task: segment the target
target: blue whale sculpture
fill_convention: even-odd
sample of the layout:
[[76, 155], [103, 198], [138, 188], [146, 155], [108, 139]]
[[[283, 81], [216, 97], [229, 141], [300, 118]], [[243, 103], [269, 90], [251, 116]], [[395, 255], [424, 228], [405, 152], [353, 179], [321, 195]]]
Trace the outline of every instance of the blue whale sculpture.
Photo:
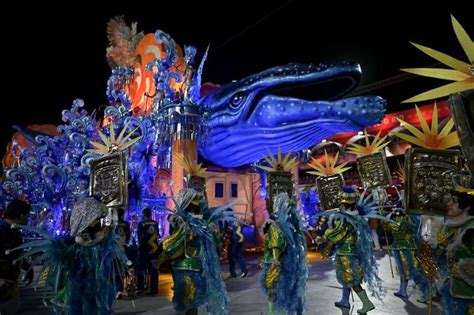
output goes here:
[[[238, 81], [226, 84], [200, 99], [199, 103], [211, 113], [210, 125], [211, 129], [210, 141], [199, 148], [200, 156], [213, 163], [225, 167], [235, 167], [255, 162], [263, 158], [269, 150], [276, 154], [280, 146], [282, 153], [299, 151], [310, 147], [338, 132], [358, 131], [369, 125], [377, 124], [384, 117], [386, 101], [379, 96], [360, 96], [340, 99], [358, 85], [361, 77], [361, 67], [354, 63], [343, 63], [335, 66], [298, 64], [291, 64], [271, 68]], [[308, 100], [295, 97], [303, 92], [302, 88], [311, 90], [311, 95], [320, 95], [319, 100]]]

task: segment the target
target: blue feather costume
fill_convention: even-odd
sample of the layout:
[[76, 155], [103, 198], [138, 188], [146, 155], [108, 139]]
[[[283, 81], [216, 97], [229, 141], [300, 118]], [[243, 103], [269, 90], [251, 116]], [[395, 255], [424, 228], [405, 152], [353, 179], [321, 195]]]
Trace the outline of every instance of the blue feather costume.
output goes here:
[[[277, 311], [293, 312], [302, 313], [304, 309], [306, 283], [308, 276], [308, 271], [306, 259], [307, 248], [302, 223], [295, 206], [290, 200], [286, 193], [279, 193], [274, 200], [274, 209], [277, 210], [278, 217], [266, 223], [269, 228], [266, 236], [268, 241], [266, 241], [263, 269], [260, 275], [260, 280], [261, 286], [265, 294], [269, 295], [273, 291], [276, 295], [275, 305]], [[278, 260], [279, 266], [275, 275], [272, 253], [272, 249], [277, 247], [281, 252]], [[282, 246], [275, 246], [270, 243], [280, 243]], [[274, 239], [280, 239], [275, 242]]]
[[[385, 293], [382, 288], [382, 281], [379, 277], [377, 263], [373, 251], [373, 243], [369, 226], [366, 218], [376, 218], [386, 221], [393, 222], [384, 216], [377, 214], [377, 210], [382, 207], [377, 206], [375, 200], [374, 202], [371, 194], [366, 197], [360, 196], [355, 207], [356, 211], [348, 211], [344, 212], [335, 210], [329, 210], [316, 214], [317, 217], [322, 216], [328, 217], [333, 222], [348, 230], [349, 234], [353, 234], [354, 247], [350, 244], [344, 244], [343, 242], [335, 252], [342, 251], [342, 256], [347, 257], [348, 263], [343, 262], [336, 266], [338, 277], [338, 282], [345, 287], [353, 287], [361, 284], [362, 280], [366, 283], [369, 290], [373, 296], [380, 300]], [[347, 263], [353, 273], [350, 278], [344, 276], [344, 268]], [[345, 255], [345, 250], [342, 246], [353, 247], [347, 251], [347, 255]], [[339, 262], [336, 257], [336, 263]]]
[[41, 275], [47, 274], [46, 282], [48, 286], [52, 287], [54, 296], [53, 301], [55, 313], [72, 315], [93, 314], [105, 315], [112, 313], [112, 304], [115, 299], [118, 286], [116, 282], [125, 272], [128, 261], [117, 236], [114, 231], [114, 226], [102, 226], [100, 220], [107, 216], [108, 211], [97, 199], [90, 197], [85, 197], [76, 202], [71, 215], [71, 236], [55, 238], [48, 233], [40, 229], [21, 225], [22, 229], [28, 230], [39, 235], [38, 239], [24, 244], [12, 250], [27, 250], [18, 259], [31, 257], [34, 265], [42, 265]]
[[175, 203], [176, 207], [175, 212], [171, 219], [174, 229], [173, 234], [166, 238], [160, 245], [162, 252], [160, 256], [160, 264], [168, 259], [172, 261], [174, 288], [173, 304], [177, 311], [186, 311], [197, 308], [201, 305], [207, 305], [208, 314], [229, 314], [229, 300], [224, 282], [221, 276], [220, 262], [216, 249], [214, 227], [218, 220], [227, 221], [237, 220], [232, 216], [236, 213], [228, 210], [231, 204], [213, 209], [209, 209], [205, 200], [200, 200], [199, 211], [191, 212], [188, 207], [192, 207], [192, 201], [199, 197], [198, 192], [193, 189], [182, 189]]
[[52, 287], [54, 296], [53, 301], [55, 312], [59, 314], [98, 314], [103, 315], [112, 314], [112, 305], [115, 299], [117, 286], [115, 282], [125, 271], [127, 259], [117, 236], [111, 229], [101, 241], [91, 246], [86, 246], [76, 243], [71, 237], [55, 238], [45, 232], [35, 228], [22, 226], [21, 228], [39, 234], [42, 238], [22, 245], [12, 250], [30, 249], [19, 258], [32, 257], [35, 264], [43, 264], [42, 273], [47, 272], [47, 285]]

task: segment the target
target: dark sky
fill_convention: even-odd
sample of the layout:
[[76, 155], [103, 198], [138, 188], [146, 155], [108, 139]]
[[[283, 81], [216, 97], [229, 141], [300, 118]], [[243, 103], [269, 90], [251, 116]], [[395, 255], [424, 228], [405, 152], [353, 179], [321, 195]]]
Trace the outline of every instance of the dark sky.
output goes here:
[[[361, 63], [363, 71], [362, 86], [401, 74], [398, 68], [428, 66], [436, 62], [409, 44], [409, 40], [434, 48], [455, 56], [465, 56], [454, 35], [449, 14], [454, 14], [470, 35], [474, 37], [473, 1], [448, 1], [445, 5], [432, 1], [425, 7], [418, 3], [416, 7], [401, 4], [391, 5], [384, 1], [370, 8], [348, 5], [341, 1], [331, 1], [329, 5], [319, 1], [262, 1], [222, 1], [218, 4], [177, 1], [130, 1], [128, 7], [109, 5], [83, 7], [78, 5], [51, 6], [44, 4], [18, 6], [5, 13], [17, 17], [3, 26], [4, 75], [0, 138], [0, 155], [4, 154], [4, 149], [13, 132], [11, 125], [17, 124], [23, 126], [35, 123], [60, 123], [61, 111], [69, 108], [74, 99], [83, 98], [89, 110], [106, 103], [105, 92], [109, 69], [105, 59], [107, 20], [116, 15], [125, 15], [127, 22], [138, 21], [138, 29], [148, 33], [161, 29], [171, 35], [179, 45], [196, 45], [200, 57], [209, 42], [211, 49], [204, 73], [204, 80], [222, 84], [277, 65], [293, 62], [308, 63], [334, 63], [345, 60]], [[413, 106], [398, 104], [403, 99], [444, 83], [436, 80], [412, 78], [369, 93], [387, 98], [389, 112]]]

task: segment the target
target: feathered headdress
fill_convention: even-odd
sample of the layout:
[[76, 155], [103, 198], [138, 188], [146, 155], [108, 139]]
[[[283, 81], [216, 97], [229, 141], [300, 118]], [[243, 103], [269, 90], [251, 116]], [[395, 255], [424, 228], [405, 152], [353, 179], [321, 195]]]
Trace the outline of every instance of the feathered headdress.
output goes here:
[[339, 193], [340, 203], [349, 204], [356, 204], [357, 200], [358, 200], [359, 196], [358, 192], [351, 186], [344, 186], [343, 188], [342, 186], [342, 191]]
[[125, 22], [123, 16], [118, 16], [110, 20], [107, 25], [107, 34], [110, 46], [107, 48], [106, 57], [109, 64], [112, 68], [119, 67], [133, 67], [138, 58], [135, 55], [135, 49], [138, 42], [143, 37], [143, 33], [137, 33], [137, 22], [132, 23], [130, 28]]
[[207, 168], [202, 167], [202, 163], [197, 164], [194, 160], [190, 160], [184, 157], [183, 156], [182, 162], [180, 162], [181, 165], [185, 171], [189, 176], [192, 176], [203, 177], [207, 169]]
[[195, 160], [191, 160], [183, 157], [181, 161], [178, 158], [178, 162], [183, 168], [186, 173], [185, 179], [187, 183], [187, 187], [192, 188], [201, 193], [204, 198], [207, 196], [206, 191], [206, 184], [205, 173], [207, 168], [202, 167], [202, 163], [197, 164]]

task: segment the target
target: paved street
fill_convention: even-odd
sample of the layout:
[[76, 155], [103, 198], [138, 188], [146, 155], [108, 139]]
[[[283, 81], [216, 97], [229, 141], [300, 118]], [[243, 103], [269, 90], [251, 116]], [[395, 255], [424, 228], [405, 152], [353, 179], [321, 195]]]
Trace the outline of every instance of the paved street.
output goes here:
[[[362, 306], [356, 296], [354, 305], [352, 309], [343, 311], [334, 306], [334, 302], [340, 299], [341, 289], [335, 278], [335, 272], [330, 261], [321, 261], [316, 253], [310, 253], [308, 260], [310, 265], [310, 274], [307, 287], [306, 304], [306, 314], [357, 314], [356, 310]], [[258, 280], [257, 257], [249, 258], [249, 274], [247, 278], [241, 278], [226, 281], [231, 302], [231, 310], [233, 314], [258, 315], [265, 310], [266, 300], [259, 287]], [[398, 278], [392, 279], [389, 265], [388, 256], [379, 257], [380, 267], [380, 275], [384, 282], [384, 288], [388, 291], [383, 303], [375, 300], [376, 309], [368, 314], [428, 314], [428, 306], [415, 301], [420, 297], [419, 291], [414, 289], [410, 286], [409, 292], [410, 296], [409, 300], [402, 300], [392, 295], [398, 288]], [[117, 301], [114, 307], [117, 314], [144, 314], [175, 314], [170, 301], [172, 282], [170, 275], [165, 274], [160, 276], [160, 294], [154, 297], [144, 296], [133, 300], [123, 300]], [[42, 305], [42, 289], [35, 291], [31, 288], [24, 288], [22, 292], [24, 297], [20, 314], [25, 315], [36, 315], [51, 314], [46, 307]], [[441, 315], [440, 306], [437, 302], [433, 304], [433, 315]], [[223, 264], [223, 271], [227, 272], [228, 266]], [[204, 309], [200, 309], [200, 314], [205, 314]]]

